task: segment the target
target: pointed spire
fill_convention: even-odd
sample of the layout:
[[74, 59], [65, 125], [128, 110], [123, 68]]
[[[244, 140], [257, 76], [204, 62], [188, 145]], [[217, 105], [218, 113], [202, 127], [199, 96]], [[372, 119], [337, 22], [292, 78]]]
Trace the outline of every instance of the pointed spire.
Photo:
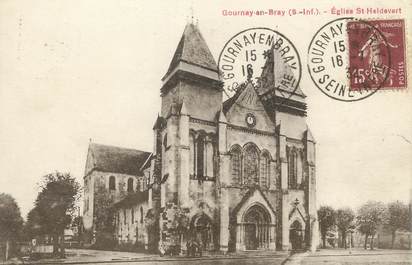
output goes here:
[[282, 126], [281, 121], [278, 121], [280, 122], [276, 125], [275, 132], [280, 136], [284, 136], [285, 134], [285, 129], [284, 127], [286, 126]]
[[180, 115], [189, 115], [185, 102], [183, 101], [180, 111]]
[[291, 67], [284, 63], [282, 63], [283, 60], [281, 54], [273, 46], [265, 52], [264, 55], [266, 59], [264, 66], [262, 70], [261, 79], [263, 84], [257, 91], [258, 94], [263, 100], [265, 107], [278, 111], [285, 112], [301, 116], [306, 116], [306, 110], [305, 95], [298, 85], [296, 89], [291, 86], [283, 86], [282, 84], [284, 76], [294, 76]]
[[287, 91], [283, 89], [285, 93], [284, 95], [277, 87], [278, 87], [282, 77], [286, 75], [293, 76], [292, 71], [290, 67], [282, 64], [278, 65], [283, 60], [281, 55], [273, 46], [264, 53], [266, 60], [262, 71], [261, 78], [266, 81], [262, 87], [259, 92], [260, 95], [264, 94], [270, 90], [275, 89], [276, 95], [280, 94], [281, 96], [286, 97], [291, 97], [288, 95], [292, 93], [301, 97], [306, 97], [305, 95], [298, 85], [295, 90]]
[[154, 124], [153, 129], [154, 130], [158, 129], [162, 129], [164, 126], [166, 122], [165, 119], [158, 114], [158, 116]]
[[186, 26], [182, 36], [174, 54], [173, 58], [169, 66], [168, 70], [166, 74], [162, 80], [165, 80], [182, 62], [190, 65], [195, 66], [215, 72], [217, 78], [217, 65], [206, 43], [197, 26], [192, 23], [188, 23]]
[[218, 114], [218, 122], [221, 123], [227, 123], [227, 120], [224, 114], [222, 109], [221, 109]]

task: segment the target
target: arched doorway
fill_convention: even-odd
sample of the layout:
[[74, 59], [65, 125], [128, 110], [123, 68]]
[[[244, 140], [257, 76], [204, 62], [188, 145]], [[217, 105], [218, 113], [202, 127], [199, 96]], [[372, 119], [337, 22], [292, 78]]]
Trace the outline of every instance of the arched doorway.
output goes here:
[[243, 218], [244, 240], [245, 249], [248, 250], [264, 249], [269, 247], [270, 237], [270, 215], [262, 206], [258, 205], [254, 205], [248, 209]]
[[296, 220], [291, 224], [289, 234], [289, 239], [292, 246], [292, 250], [299, 250], [303, 248], [303, 231], [301, 223], [297, 220]]
[[207, 215], [202, 213], [202, 214], [195, 215], [192, 219], [190, 226], [190, 233], [192, 238], [201, 244], [203, 250], [210, 250], [208, 251], [214, 250], [213, 237], [213, 226], [211, 220]]

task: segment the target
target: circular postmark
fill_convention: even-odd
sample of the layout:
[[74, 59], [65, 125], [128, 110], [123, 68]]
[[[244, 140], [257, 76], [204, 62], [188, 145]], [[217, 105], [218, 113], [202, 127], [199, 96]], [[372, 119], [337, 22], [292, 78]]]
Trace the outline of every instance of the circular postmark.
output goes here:
[[321, 92], [334, 99], [344, 101], [356, 101], [364, 99], [372, 95], [383, 86], [389, 74], [391, 63], [391, 58], [388, 46], [384, 35], [371, 23], [361, 20], [349, 17], [334, 20], [326, 24], [317, 31], [311, 41], [308, 50], [308, 69], [311, 79]]
[[[283, 95], [289, 97], [298, 88], [302, 73], [301, 61], [297, 50], [291, 41], [283, 34], [273, 29], [260, 27], [243, 30], [229, 39], [224, 46], [220, 54], [218, 62], [219, 75], [224, 84], [224, 90], [226, 98], [231, 98], [240, 90], [244, 88], [251, 82], [258, 96], [265, 94], [269, 91], [278, 88], [282, 91], [290, 92]], [[237, 103], [251, 110], [257, 107], [252, 100], [245, 100]]]

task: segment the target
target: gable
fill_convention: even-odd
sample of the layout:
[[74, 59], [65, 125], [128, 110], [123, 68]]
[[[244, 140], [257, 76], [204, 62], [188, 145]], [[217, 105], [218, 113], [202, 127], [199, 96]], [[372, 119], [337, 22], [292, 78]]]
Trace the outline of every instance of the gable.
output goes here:
[[95, 166], [95, 164], [93, 154], [91, 151], [90, 146], [89, 146], [86, 160], [84, 176], [87, 176], [90, 172]]
[[257, 186], [256, 188], [252, 188], [247, 192], [239, 203], [233, 210], [233, 214], [236, 218], [238, 223], [242, 222], [242, 218], [245, 212], [252, 206], [258, 204], [264, 207], [269, 213], [273, 224], [276, 220], [276, 217], [275, 212], [272, 206], [262, 192]]
[[230, 99], [225, 102], [224, 107], [226, 118], [229, 124], [244, 127], [248, 127], [246, 120], [246, 116], [252, 114], [256, 119], [256, 125], [252, 128], [257, 130], [266, 131], [275, 131], [275, 126], [274, 122], [275, 118], [273, 113], [268, 112], [255, 90], [252, 84], [248, 82], [243, 89], [241, 89]]

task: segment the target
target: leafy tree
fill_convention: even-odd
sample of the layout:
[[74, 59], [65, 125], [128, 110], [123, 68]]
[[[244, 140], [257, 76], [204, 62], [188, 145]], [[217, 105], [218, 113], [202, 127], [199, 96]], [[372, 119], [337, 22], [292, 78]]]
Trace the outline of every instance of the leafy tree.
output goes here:
[[75, 229], [74, 240], [76, 240], [80, 243], [81, 243], [83, 234], [83, 217], [79, 215], [75, 217], [74, 217], [71, 224], [71, 227]]
[[412, 232], [412, 204], [410, 203], [409, 202], [408, 209], [408, 221], [407, 230], [410, 232]]
[[[409, 203], [408, 206], [408, 223], [407, 230], [410, 232], [412, 232], [412, 203]], [[410, 237], [409, 240], [409, 249], [412, 249], [412, 241]]]
[[15, 200], [10, 194], [0, 193], [0, 241], [6, 241], [6, 248], [5, 257], [7, 261], [9, 255], [9, 251], [10, 241], [13, 241], [17, 239], [21, 232], [23, 221], [22, 216], [21, 218], [20, 210]]
[[353, 224], [353, 221], [355, 217], [355, 215], [352, 209], [348, 208], [341, 208], [336, 211], [336, 224], [341, 234], [342, 238], [342, 244], [345, 249], [347, 248], [346, 239], [347, 233]]
[[392, 241], [391, 245], [393, 249], [394, 245], [394, 244], [396, 236], [396, 231], [403, 229], [408, 230], [409, 222], [409, 210], [407, 205], [401, 202], [397, 201], [395, 202], [389, 203], [387, 206], [387, 214], [385, 222], [385, 226], [386, 226], [390, 229], [392, 236]]
[[[70, 223], [75, 211], [75, 204], [79, 197], [80, 185], [69, 173], [64, 173], [56, 172], [44, 176], [40, 186], [41, 190], [39, 193], [35, 202], [35, 207], [39, 218], [38, 220], [38, 224], [43, 232], [47, 231], [48, 234], [52, 235], [54, 248], [53, 251], [55, 254], [59, 254], [59, 238], [64, 239], [64, 230]], [[62, 243], [60, 250], [60, 255], [64, 257], [64, 248]]]
[[115, 230], [114, 219], [114, 214], [115, 212], [113, 208], [114, 199], [110, 192], [105, 188], [104, 184], [100, 183], [101, 184], [97, 184], [97, 190], [94, 194], [94, 199], [95, 203], [94, 208], [94, 213], [96, 217], [95, 228], [94, 226], [95, 234], [95, 239], [94, 248], [99, 249], [109, 249], [115, 247], [116, 243], [113, 237], [113, 234]]
[[29, 240], [36, 237], [37, 236], [42, 235], [47, 233], [45, 227], [42, 227], [41, 224], [40, 215], [39, 211], [37, 207], [33, 207], [30, 211], [27, 216], [27, 220], [24, 226], [24, 234], [26, 238], [26, 240]]
[[318, 217], [320, 230], [324, 249], [326, 246], [326, 237], [327, 233], [330, 229], [330, 228], [334, 226], [336, 221], [336, 215], [335, 211], [332, 207], [328, 206], [321, 206], [318, 211]]
[[368, 237], [371, 236], [371, 249], [373, 249], [373, 239], [376, 233], [378, 226], [383, 223], [385, 217], [385, 213], [386, 209], [383, 203], [374, 201], [369, 201], [361, 206], [358, 210], [357, 221], [358, 229], [361, 233], [365, 235], [365, 239], [364, 248], [366, 249]]

